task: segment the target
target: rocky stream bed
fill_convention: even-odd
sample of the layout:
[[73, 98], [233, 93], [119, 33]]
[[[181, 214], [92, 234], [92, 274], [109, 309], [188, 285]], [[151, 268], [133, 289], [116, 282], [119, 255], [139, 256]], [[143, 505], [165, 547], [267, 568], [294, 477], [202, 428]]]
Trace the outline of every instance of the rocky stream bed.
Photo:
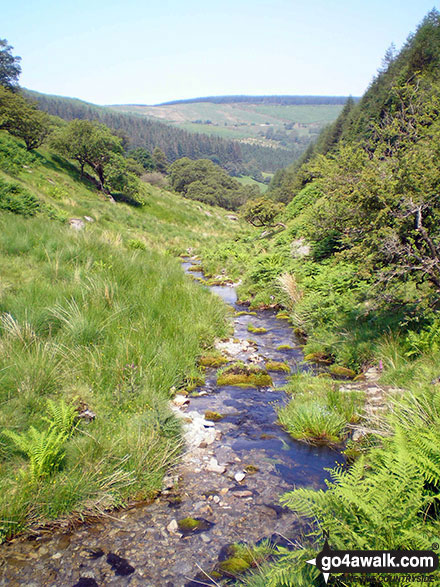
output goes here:
[[[324, 470], [343, 460], [337, 452], [326, 447], [313, 447], [292, 440], [276, 423], [276, 407], [288, 399], [280, 388], [286, 383], [288, 373], [271, 372], [274, 385], [270, 387], [254, 387], [216, 386], [216, 369], [207, 368], [205, 385], [197, 389], [198, 397], [177, 397], [172, 408], [183, 419], [186, 443], [186, 452], [179, 466], [166, 476], [162, 494], [152, 505], [140, 504], [112, 514], [96, 522], [84, 524], [72, 533], [59, 532], [37, 535], [31, 540], [16, 539], [0, 547], [0, 585], [36, 587], [45, 586], [100, 586], [193, 587], [199, 585], [213, 585], [208, 576], [226, 556], [226, 545], [239, 542], [252, 544], [266, 538], [282, 544], [295, 541], [304, 530], [302, 523], [291, 512], [279, 506], [279, 496], [295, 486], [322, 488], [328, 473]], [[263, 365], [266, 360], [287, 362], [292, 371], [303, 369], [301, 350], [288, 323], [276, 318], [274, 310], [262, 310], [253, 315], [243, 314], [234, 316], [234, 337], [220, 344], [220, 349], [230, 360]], [[232, 286], [215, 286], [210, 289], [238, 312], [244, 308], [236, 305], [236, 291]], [[219, 413], [224, 417], [216, 422], [204, 419], [207, 410]], [[251, 334], [247, 328], [250, 321], [255, 327], [266, 329], [265, 333]], [[198, 528], [189, 528], [180, 521], [187, 518], [198, 521]], [[186, 271], [192, 263], [189, 259], [183, 266]], [[203, 275], [193, 271], [195, 277]]]

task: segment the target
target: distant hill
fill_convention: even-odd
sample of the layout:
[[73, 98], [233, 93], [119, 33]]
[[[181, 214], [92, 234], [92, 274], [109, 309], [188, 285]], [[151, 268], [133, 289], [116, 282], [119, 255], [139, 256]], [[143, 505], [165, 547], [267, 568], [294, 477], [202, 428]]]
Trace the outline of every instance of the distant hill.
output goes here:
[[288, 150], [293, 153], [292, 162], [315, 140], [323, 128], [336, 120], [348, 98], [343, 96], [240, 96], [216, 96], [172, 101], [154, 106], [135, 104], [109, 106], [114, 111], [140, 115], [163, 122], [193, 133], [199, 133], [238, 141], [243, 145], [248, 145]]
[[[158, 105], [160, 106], [182, 104], [202, 102], [208, 102], [217, 104], [232, 103], [272, 104], [287, 105], [322, 105], [335, 104], [344, 105], [348, 96], [326, 96], [294, 95], [264, 95], [260, 96], [242, 95], [229, 95], [227, 96], [222, 96], [200, 97], [191, 99], [177, 100], [165, 102]], [[355, 98], [357, 101], [359, 98]]]
[[40, 108], [50, 114], [58, 116], [66, 120], [71, 120], [75, 118], [97, 120], [126, 136], [129, 140], [132, 146], [143, 146], [151, 151], [156, 147], [161, 147], [170, 162], [185, 156], [192, 159], [207, 158], [222, 166], [231, 174], [248, 174], [256, 171], [273, 173], [277, 169], [287, 166], [301, 154], [303, 147], [296, 145], [291, 148], [281, 147], [275, 143], [263, 146], [258, 144], [242, 143], [217, 136], [191, 132], [146, 116], [136, 110], [129, 112], [99, 106], [76, 99], [44, 94], [28, 90], [23, 90], [27, 96], [37, 101]]

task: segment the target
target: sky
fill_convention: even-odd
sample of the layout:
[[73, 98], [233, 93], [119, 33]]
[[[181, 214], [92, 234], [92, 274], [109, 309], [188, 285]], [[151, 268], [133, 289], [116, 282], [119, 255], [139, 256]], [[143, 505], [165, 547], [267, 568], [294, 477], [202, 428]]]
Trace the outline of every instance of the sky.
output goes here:
[[20, 85], [40, 92], [75, 97], [98, 104], [155, 104], [170, 100], [205, 96], [243, 94], [256, 95], [362, 95], [380, 65], [385, 52], [392, 42], [399, 49], [427, 13], [434, 7], [433, 0], [212, 0], [79, 0], [68, 2], [61, 0], [0, 0], [1, 29], [0, 38], [6, 38], [14, 48], [13, 54], [22, 56]]

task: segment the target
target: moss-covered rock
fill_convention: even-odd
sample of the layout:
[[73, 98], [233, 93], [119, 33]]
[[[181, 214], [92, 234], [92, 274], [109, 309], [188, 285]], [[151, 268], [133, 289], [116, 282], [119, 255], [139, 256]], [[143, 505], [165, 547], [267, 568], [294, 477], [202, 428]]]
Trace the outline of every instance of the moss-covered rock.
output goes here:
[[220, 420], [223, 419], [224, 416], [214, 411], [209, 411], [209, 410], [205, 412], [204, 416], [206, 420], [214, 421], [215, 422]]
[[281, 344], [283, 345], [279, 345], [276, 350], [280, 351], [287, 350], [293, 350], [294, 348], [294, 347], [288, 344]]
[[248, 474], [250, 475], [255, 474], [259, 471], [259, 468], [256, 466], [252, 464], [249, 464], [244, 467], [244, 471]]
[[331, 364], [331, 360], [330, 358], [326, 353], [322, 351], [318, 351], [313, 353], [307, 354], [304, 358], [306, 361], [319, 363], [326, 364]]
[[284, 311], [282, 310], [276, 314], [276, 317], [277, 319], [288, 320], [290, 319], [290, 317], [287, 311]]
[[246, 315], [257, 316], [257, 313], [253, 311], [239, 311], [235, 312], [235, 314], [236, 318], [237, 317]]
[[356, 375], [353, 380], [356, 381], [364, 381], [366, 380], [366, 376], [362, 373]]
[[252, 324], [250, 322], [247, 327], [247, 330], [252, 333], [255, 334], [262, 334], [267, 333], [267, 329], [263, 327], [256, 327]]
[[266, 369], [269, 371], [277, 371], [290, 372], [290, 367], [285, 362], [271, 361], [267, 361], [265, 364]]
[[254, 386], [258, 387], [265, 386], [269, 386], [273, 385], [272, 378], [265, 369], [262, 369], [254, 365], [246, 365], [242, 363], [235, 363], [218, 372], [217, 379], [217, 385], [222, 386], [230, 385], [235, 386]]
[[199, 361], [199, 365], [203, 367], [210, 367], [217, 368], [222, 366], [228, 363], [228, 359], [222, 355], [212, 354], [207, 354], [202, 356]]
[[330, 373], [335, 376], [338, 377], [350, 379], [354, 379], [356, 376], [356, 372], [351, 369], [342, 366], [336, 365], [332, 365], [330, 368]]
[[177, 523], [179, 531], [184, 535], [197, 534], [209, 530], [214, 524], [203, 518], [196, 518], [188, 517], [180, 520]]
[[199, 265], [194, 265], [196, 264], [192, 265], [186, 270], [192, 272], [196, 272], [203, 271], [202, 267]]
[[250, 564], [242, 558], [235, 556], [218, 563], [217, 568], [223, 575], [227, 577], [234, 578], [239, 575], [245, 572], [250, 568]]

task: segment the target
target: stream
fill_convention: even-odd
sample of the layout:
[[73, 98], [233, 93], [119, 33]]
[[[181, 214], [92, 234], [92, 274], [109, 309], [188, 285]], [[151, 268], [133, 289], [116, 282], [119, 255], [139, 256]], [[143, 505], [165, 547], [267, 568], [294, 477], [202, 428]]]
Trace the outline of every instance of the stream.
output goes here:
[[[192, 587], [214, 584], [206, 577], [224, 557], [227, 545], [237, 542], [254, 543], [266, 538], [277, 544], [286, 545], [299, 538], [306, 529], [305, 523], [279, 504], [279, 496], [295, 487], [325, 488], [326, 470], [343, 460], [339, 453], [327, 447], [315, 447], [292, 440], [276, 423], [276, 407], [287, 402], [287, 396], [280, 388], [287, 383], [288, 373], [271, 371], [274, 386], [261, 388], [228, 386], [217, 387], [215, 369], [207, 367], [205, 384], [196, 390], [198, 397], [191, 397], [188, 405], [177, 408], [190, 433], [192, 424], [197, 423], [210, 434], [206, 441], [190, 446], [180, 465], [166, 477], [162, 494], [151, 504], [138, 504], [97, 521], [84, 524], [71, 533], [56, 531], [50, 534], [43, 533], [31, 540], [15, 540], [0, 546], [0, 585], [36, 587], [73, 587], [100, 586]], [[264, 365], [264, 359], [288, 362], [292, 372], [306, 368], [300, 347], [287, 321], [278, 319], [274, 310], [262, 310], [253, 315], [234, 316], [234, 333], [229, 346], [236, 360]], [[210, 290], [239, 312], [244, 309], [237, 304], [235, 287], [214, 285]], [[188, 517], [204, 520], [202, 529], [187, 534], [180, 531], [176, 522]], [[207, 410], [219, 413], [224, 417], [216, 423], [202, 419]], [[249, 333], [248, 323], [268, 331], [261, 334]], [[194, 261], [188, 259], [181, 264], [186, 273]], [[194, 277], [204, 277], [200, 271], [190, 271]], [[292, 347], [279, 350], [280, 344]], [[174, 486], [178, 480], [178, 494]], [[255, 344], [246, 343], [251, 338]]]

